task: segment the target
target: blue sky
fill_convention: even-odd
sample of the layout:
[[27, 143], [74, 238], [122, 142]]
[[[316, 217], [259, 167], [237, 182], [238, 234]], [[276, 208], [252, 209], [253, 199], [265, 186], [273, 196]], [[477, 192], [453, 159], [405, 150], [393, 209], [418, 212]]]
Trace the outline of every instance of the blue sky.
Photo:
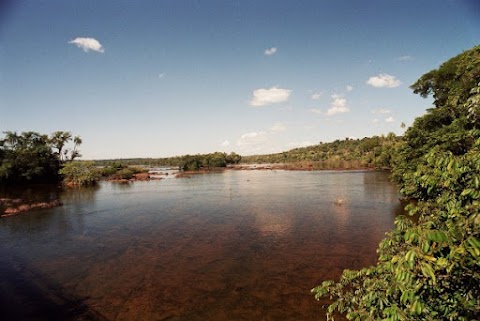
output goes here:
[[84, 142], [81, 148], [84, 159], [143, 157], [163, 157], [219, 151], [234, 152], [244, 155], [277, 152], [301, 146], [351, 137], [358, 138], [392, 132], [402, 134], [401, 123], [409, 125], [431, 105], [431, 100], [415, 96], [408, 87], [424, 73], [439, 66], [445, 60], [480, 43], [480, 5], [474, 0], [333, 1], [193, 0], [123, 1], [17, 0], [0, 8], [0, 130], [51, 132], [63, 129], [81, 136]]

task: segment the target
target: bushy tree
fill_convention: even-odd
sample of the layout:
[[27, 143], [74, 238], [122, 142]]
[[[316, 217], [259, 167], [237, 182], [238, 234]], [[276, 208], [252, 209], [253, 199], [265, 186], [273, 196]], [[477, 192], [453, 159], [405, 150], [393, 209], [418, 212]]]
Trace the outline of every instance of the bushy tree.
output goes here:
[[394, 158], [393, 178], [403, 187], [403, 173], [414, 171], [419, 164], [424, 161], [423, 156], [429, 152], [433, 147], [437, 146], [443, 151], [449, 151], [456, 155], [462, 155], [472, 148], [476, 138], [471, 130], [480, 128], [479, 115], [480, 87], [480, 46], [477, 46], [443, 63], [440, 67], [425, 74], [411, 86], [414, 92], [424, 97], [432, 95], [434, 99], [433, 105], [423, 117], [417, 118], [412, 126], [405, 131], [404, 139]]
[[226, 167], [228, 163], [229, 164], [234, 164], [240, 162], [241, 156], [237, 154], [233, 153], [229, 154], [218, 152], [207, 154], [190, 155], [186, 155], [181, 157], [179, 162], [179, 166], [180, 170], [189, 171], [195, 171], [201, 169], [206, 169]]
[[478, 121], [480, 69], [480, 47], [476, 47], [448, 61], [439, 68], [424, 75], [412, 87], [416, 93], [426, 96], [433, 93], [435, 107], [429, 110], [425, 116], [418, 118], [407, 132], [395, 158], [394, 173], [404, 195], [417, 200], [416, 204], [408, 206], [409, 213], [420, 216], [418, 222], [400, 216], [395, 223], [395, 228], [381, 243], [378, 250], [379, 258], [377, 265], [357, 271], [345, 270], [339, 282], [326, 281], [312, 290], [317, 298], [328, 296], [334, 301], [327, 308], [327, 318], [333, 320], [335, 311], [344, 312], [349, 320], [480, 320], [480, 125]]
[[101, 176], [100, 172], [93, 162], [76, 161], [66, 163], [60, 171], [64, 178], [64, 182], [69, 185], [80, 186], [91, 186], [96, 185], [99, 180]]
[[[76, 158], [81, 156], [78, 150], [78, 146], [81, 145], [82, 141], [80, 137], [78, 136], [73, 137], [73, 141], [72, 140], [72, 135], [70, 132], [62, 131], [53, 132], [49, 138], [49, 142], [51, 146], [55, 151], [55, 155], [57, 156], [60, 161], [72, 161]], [[73, 146], [70, 150], [68, 147], [69, 142], [73, 142]]]
[[240, 155], [233, 152], [232, 152], [226, 156], [226, 163], [229, 164], [236, 164], [240, 163], [240, 162], [242, 158]]
[[0, 140], [1, 157], [0, 162], [0, 183], [6, 184], [27, 183], [35, 183], [54, 182], [58, 180], [58, 171], [60, 167], [60, 163], [58, 159], [52, 152], [48, 136], [33, 132], [26, 132], [19, 134], [12, 132], [5, 132], [4, 139]]
[[79, 156], [78, 147], [81, 143], [80, 137], [73, 138], [73, 148], [69, 150], [66, 146], [72, 139], [71, 133], [66, 132], [56, 132], [49, 136], [30, 131], [19, 134], [15, 132], [8, 131], [4, 133], [4, 138], [0, 140], [0, 184], [48, 183], [56, 182], [60, 179], [59, 170], [66, 161], [70, 161]]

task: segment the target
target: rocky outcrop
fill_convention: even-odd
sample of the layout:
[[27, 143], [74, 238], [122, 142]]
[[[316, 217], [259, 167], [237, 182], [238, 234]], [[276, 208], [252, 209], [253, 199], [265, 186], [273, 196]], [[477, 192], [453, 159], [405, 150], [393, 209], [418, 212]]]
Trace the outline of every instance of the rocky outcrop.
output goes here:
[[154, 176], [150, 175], [150, 173], [139, 173], [135, 174], [130, 178], [110, 178], [105, 180], [107, 181], [117, 183], [128, 183], [138, 181], [142, 181], [159, 180], [163, 179], [162, 177]]
[[63, 204], [59, 199], [53, 200], [46, 202], [38, 202], [30, 203], [24, 200], [20, 199], [10, 199], [2, 198], [0, 201], [0, 209], [4, 209], [0, 213], [0, 217], [5, 217], [12, 216], [35, 209], [44, 209], [51, 208], [63, 205]]

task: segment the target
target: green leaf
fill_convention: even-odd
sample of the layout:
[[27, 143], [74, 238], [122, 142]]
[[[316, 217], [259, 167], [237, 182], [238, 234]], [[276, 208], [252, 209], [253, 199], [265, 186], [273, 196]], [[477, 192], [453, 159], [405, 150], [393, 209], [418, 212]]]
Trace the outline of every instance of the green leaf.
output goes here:
[[436, 282], [436, 279], [434, 271], [431, 265], [425, 262], [422, 262], [420, 265], [421, 270], [423, 275], [427, 277], [431, 278], [434, 283]]

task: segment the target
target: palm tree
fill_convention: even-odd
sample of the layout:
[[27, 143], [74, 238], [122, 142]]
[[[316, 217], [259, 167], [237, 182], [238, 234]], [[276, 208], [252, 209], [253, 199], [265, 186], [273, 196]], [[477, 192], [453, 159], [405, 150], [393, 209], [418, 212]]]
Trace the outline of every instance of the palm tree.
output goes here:
[[76, 158], [81, 156], [78, 150], [77, 151], [77, 147], [81, 145], [82, 144], [82, 140], [80, 136], [75, 136], [73, 140], [74, 146], [71, 154], [70, 161], [72, 161]]

